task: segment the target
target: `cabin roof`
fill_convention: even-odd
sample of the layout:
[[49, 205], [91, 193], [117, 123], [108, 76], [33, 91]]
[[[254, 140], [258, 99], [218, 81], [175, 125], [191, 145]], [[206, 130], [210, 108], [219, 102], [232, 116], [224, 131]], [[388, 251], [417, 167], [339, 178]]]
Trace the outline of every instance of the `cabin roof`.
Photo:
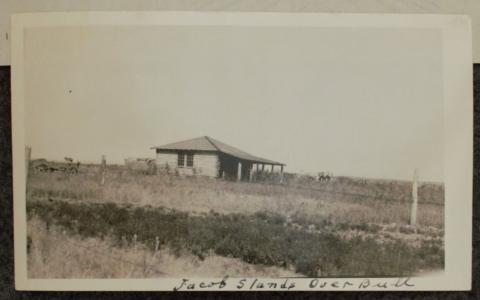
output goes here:
[[152, 149], [172, 150], [181, 151], [208, 151], [221, 152], [243, 160], [252, 161], [250, 162], [278, 165], [286, 165], [282, 163], [252, 155], [239, 149], [229, 145], [207, 136], [203, 136], [196, 138], [190, 139], [164, 145], [160, 146], [152, 147]]

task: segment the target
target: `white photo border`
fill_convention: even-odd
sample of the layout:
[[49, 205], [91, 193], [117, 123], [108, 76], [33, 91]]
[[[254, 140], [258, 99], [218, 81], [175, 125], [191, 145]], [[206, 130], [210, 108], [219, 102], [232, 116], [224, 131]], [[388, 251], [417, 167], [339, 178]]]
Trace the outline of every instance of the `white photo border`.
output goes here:
[[[319, 280], [339, 283], [340, 288], [330, 284], [323, 288], [310, 288], [311, 278], [290, 278], [297, 284], [290, 290], [329, 291], [408, 290], [413, 291], [432, 290], [470, 290], [471, 286], [473, 141], [473, 81], [471, 21], [468, 16], [454, 15], [356, 14], [278, 13], [200, 12], [76, 12], [62, 13], [49, 13], [21, 14], [12, 16], [12, 140], [14, 211], [15, 283], [17, 290], [84, 291], [148, 291], [171, 290], [182, 282], [182, 278], [140, 279], [31, 279], [27, 278], [26, 227], [26, 207], [24, 97], [24, 35], [26, 29], [36, 27], [81, 26], [213, 26], [275, 26], [339, 28], [428, 28], [442, 30], [443, 71], [444, 117], [445, 221], [445, 269], [442, 273], [430, 276], [415, 277], [410, 279], [414, 286], [395, 287], [396, 278], [323, 278]], [[200, 290], [240, 291], [233, 279], [227, 279], [233, 281], [220, 289], [218, 285]], [[198, 285], [201, 281], [218, 281], [222, 278], [197, 278], [188, 280]], [[286, 278], [267, 279], [280, 285]], [[364, 280], [370, 280], [372, 284], [361, 289]], [[388, 287], [373, 283], [388, 282]], [[341, 286], [347, 280], [353, 285]], [[279, 290], [265, 288], [261, 290]]]

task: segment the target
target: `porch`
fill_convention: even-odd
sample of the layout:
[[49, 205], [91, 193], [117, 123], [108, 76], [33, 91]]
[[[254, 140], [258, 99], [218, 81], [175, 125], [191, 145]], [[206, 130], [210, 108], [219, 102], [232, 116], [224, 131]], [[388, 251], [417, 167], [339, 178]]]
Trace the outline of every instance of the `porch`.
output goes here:
[[283, 182], [283, 173], [285, 164], [263, 160], [248, 160], [239, 158], [222, 152], [219, 156], [219, 177], [228, 180], [253, 182], [263, 180], [267, 178], [280, 182]]

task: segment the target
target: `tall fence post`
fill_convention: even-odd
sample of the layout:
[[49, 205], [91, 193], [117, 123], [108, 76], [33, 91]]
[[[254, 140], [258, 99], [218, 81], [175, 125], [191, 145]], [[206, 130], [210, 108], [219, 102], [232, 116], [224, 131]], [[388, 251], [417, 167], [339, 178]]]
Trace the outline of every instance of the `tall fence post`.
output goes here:
[[106, 155], [102, 155], [101, 160], [101, 183], [99, 183], [103, 186], [105, 183], [106, 167]]
[[28, 179], [28, 175], [29, 171], [31, 156], [31, 148], [30, 146], [26, 146], [25, 149], [25, 172], [26, 180]]
[[416, 226], [417, 220], [417, 215], [418, 195], [418, 169], [415, 169], [414, 172], [413, 176], [412, 191], [412, 199], [411, 210], [410, 221], [410, 225], [415, 226]]

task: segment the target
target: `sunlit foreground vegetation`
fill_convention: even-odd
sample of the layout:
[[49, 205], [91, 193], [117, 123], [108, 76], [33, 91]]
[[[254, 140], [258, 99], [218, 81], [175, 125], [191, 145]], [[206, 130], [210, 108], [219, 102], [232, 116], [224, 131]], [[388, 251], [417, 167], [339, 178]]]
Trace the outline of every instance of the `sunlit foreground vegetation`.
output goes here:
[[46, 223], [35, 217], [29, 220], [29, 233], [31, 237], [29, 240], [28, 275], [33, 278], [145, 278], [176, 277], [180, 274], [185, 277], [203, 277], [207, 275], [213, 277], [224, 277], [226, 272], [233, 277], [281, 277], [302, 276], [292, 271], [280, 267], [248, 264], [237, 258], [225, 257], [211, 253], [202, 259], [184, 249], [180, 254], [176, 254], [165, 245], [159, 248], [156, 252], [143, 243], [138, 243], [137, 247], [132, 246], [132, 240], [128, 241], [131, 245], [121, 246], [109, 237], [98, 238], [81, 236], [65, 230], [57, 226], [50, 226], [47, 230]]
[[120, 278], [129, 277], [240, 276], [405, 276], [444, 268], [443, 228], [443, 186], [436, 184], [422, 184], [419, 192], [418, 227], [408, 226], [410, 184], [406, 182], [376, 181], [342, 178], [328, 183], [310, 182], [290, 182], [282, 185], [262, 183], [236, 183], [212, 179], [136, 174], [117, 167], [109, 167], [104, 187], [100, 185], [99, 175], [94, 167], [84, 167], [79, 174], [45, 173], [30, 174], [27, 191], [29, 276], [39, 278]]

